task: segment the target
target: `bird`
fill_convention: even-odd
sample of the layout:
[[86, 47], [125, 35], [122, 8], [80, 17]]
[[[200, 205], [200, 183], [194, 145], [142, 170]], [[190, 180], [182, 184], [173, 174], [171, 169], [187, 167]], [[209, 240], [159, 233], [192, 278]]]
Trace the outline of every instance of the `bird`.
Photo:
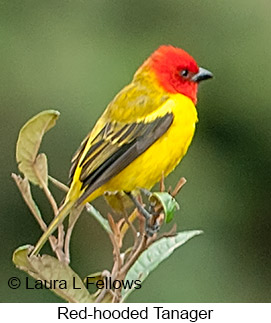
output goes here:
[[[171, 173], [184, 157], [193, 138], [198, 117], [196, 108], [198, 84], [202, 81], [212, 78], [214, 74], [198, 65], [194, 58], [183, 49], [169, 45], [161, 45], [143, 63], [134, 74], [132, 81], [119, 92], [108, 105], [105, 110], [92, 129], [82, 142], [72, 159], [69, 175], [70, 179], [70, 186], [64, 202], [57, 215], [52, 221], [37, 243], [31, 255], [37, 255], [49, 237], [68, 215], [72, 209], [83, 205], [108, 192], [124, 192], [136, 203], [135, 192], [139, 189], [151, 189], [161, 178]], [[137, 203], [136, 205], [146, 218], [149, 214]]]

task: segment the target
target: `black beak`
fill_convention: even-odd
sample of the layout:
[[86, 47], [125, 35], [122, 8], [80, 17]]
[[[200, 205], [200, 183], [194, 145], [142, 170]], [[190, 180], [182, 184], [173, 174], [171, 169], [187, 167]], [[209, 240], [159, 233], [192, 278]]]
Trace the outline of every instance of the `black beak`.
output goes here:
[[198, 83], [198, 82], [212, 78], [213, 78], [213, 74], [209, 71], [205, 69], [200, 67], [199, 70], [199, 72], [193, 76], [191, 80]]

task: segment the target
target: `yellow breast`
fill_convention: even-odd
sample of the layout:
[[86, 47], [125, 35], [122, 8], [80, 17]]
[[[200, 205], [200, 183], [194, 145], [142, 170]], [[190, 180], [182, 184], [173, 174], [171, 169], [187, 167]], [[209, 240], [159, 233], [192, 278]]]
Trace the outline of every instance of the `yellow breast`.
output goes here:
[[167, 113], [173, 113], [174, 117], [172, 124], [166, 133], [157, 140], [154, 144], [122, 171], [96, 191], [90, 197], [90, 201], [107, 191], [132, 191], [138, 188], [145, 188], [149, 189], [161, 179], [162, 173], [166, 176], [177, 166], [187, 151], [193, 137], [197, 120], [197, 111], [192, 101], [184, 95], [178, 94], [174, 94], [157, 110], [153, 112], [145, 118], [145, 122], [153, 121], [156, 117], [165, 115]]

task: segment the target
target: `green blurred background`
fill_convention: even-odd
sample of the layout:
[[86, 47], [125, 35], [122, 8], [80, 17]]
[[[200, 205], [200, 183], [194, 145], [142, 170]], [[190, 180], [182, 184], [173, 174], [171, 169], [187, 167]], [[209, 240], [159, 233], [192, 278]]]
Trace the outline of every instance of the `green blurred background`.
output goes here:
[[[10, 176], [11, 172], [18, 172], [15, 160], [15, 145], [19, 129], [34, 114], [47, 109], [57, 109], [62, 113], [56, 127], [47, 134], [41, 148], [48, 155], [50, 174], [66, 183], [72, 154], [114, 95], [131, 80], [132, 75], [145, 58], [161, 44], [170, 44], [181, 47], [193, 55], [200, 65], [214, 72], [215, 79], [200, 86], [198, 107], [200, 120], [192, 146], [183, 162], [167, 180], [167, 185], [174, 185], [180, 176], [185, 176], [188, 181], [178, 199], [182, 207], [176, 217], [179, 229], [203, 229], [205, 234], [192, 240], [179, 249], [146, 280], [141, 289], [132, 294], [128, 301], [135, 302], [271, 302], [271, 296], [271, 224], [270, 210], [271, 164], [271, 110], [270, 106], [271, 2], [266, 0], [239, 0], [217, 1], [176, 0], [62, 1], [11, 1], [3, 0], [0, 5], [1, 76], [0, 80], [1, 130], [1, 262], [0, 273], [1, 281], [0, 298], [2, 302], [61, 302], [51, 291], [10, 290], [7, 285], [8, 278], [14, 276], [25, 278], [25, 274], [14, 267], [11, 261], [12, 253], [16, 247], [27, 243], [34, 244], [42, 233], [24, 203]], [[71, 247], [73, 268], [82, 276], [111, 267], [111, 246], [106, 235], [92, 218], [83, 213], [75, 228]], [[33, 192], [43, 213], [50, 215], [51, 211], [38, 188], [34, 188]], [[100, 200], [94, 203], [102, 212], [104, 202]], [[52, 188], [59, 201], [64, 196]]]

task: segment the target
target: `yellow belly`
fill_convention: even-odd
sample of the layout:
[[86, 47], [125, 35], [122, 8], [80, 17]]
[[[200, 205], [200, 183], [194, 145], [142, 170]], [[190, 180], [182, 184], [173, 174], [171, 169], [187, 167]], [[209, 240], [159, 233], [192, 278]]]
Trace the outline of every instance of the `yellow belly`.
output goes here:
[[147, 117], [150, 120], [162, 115], [166, 112], [173, 112], [174, 116], [173, 122], [168, 131], [149, 148], [121, 172], [89, 196], [88, 201], [90, 201], [101, 195], [107, 191], [132, 191], [138, 188], [145, 188], [149, 189], [157, 183], [161, 178], [163, 172], [166, 177], [177, 166], [187, 151], [193, 137], [197, 120], [197, 112], [195, 107], [191, 100], [180, 94], [174, 94], [171, 98], [170, 102], [154, 113]]

